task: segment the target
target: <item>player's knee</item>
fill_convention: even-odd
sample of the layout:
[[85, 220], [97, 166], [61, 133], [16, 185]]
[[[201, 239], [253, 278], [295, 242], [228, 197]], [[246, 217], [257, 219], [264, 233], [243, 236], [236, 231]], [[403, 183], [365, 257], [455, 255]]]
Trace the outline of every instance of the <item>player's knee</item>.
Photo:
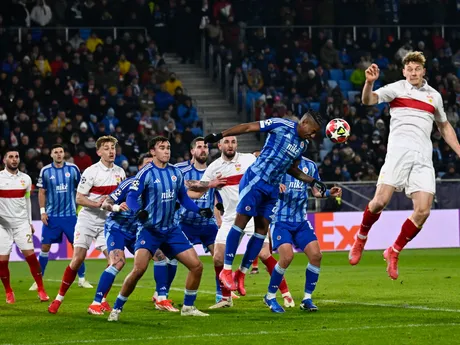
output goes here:
[[51, 245], [47, 244], [42, 244], [41, 247], [41, 251], [45, 253], [49, 252], [51, 247]]
[[388, 201], [381, 197], [375, 197], [369, 204], [369, 208], [372, 213], [376, 213], [380, 212], [387, 206], [388, 202]]
[[430, 214], [430, 209], [428, 208], [416, 208], [414, 211], [416, 220], [419, 222], [420, 222], [424, 223], [429, 216]]
[[213, 258], [213, 260], [214, 266], [219, 267], [224, 265], [224, 263], [223, 256], [217, 255], [216, 254]]
[[280, 257], [279, 261], [279, 265], [284, 268], [286, 268], [290, 265], [293, 260], [293, 254], [286, 254], [288, 255], [283, 255], [283, 257]]
[[190, 272], [194, 274], [194, 275], [198, 275], [201, 276], [203, 271], [203, 263], [198, 259], [189, 268]]
[[319, 250], [318, 252], [313, 252], [315, 253], [311, 254], [309, 259], [310, 263], [316, 266], [319, 266], [321, 262], [323, 254], [322, 256], [322, 254]]
[[125, 265], [125, 260], [119, 260], [119, 261], [113, 264], [112, 266], [116, 268], [119, 271], [121, 271]]

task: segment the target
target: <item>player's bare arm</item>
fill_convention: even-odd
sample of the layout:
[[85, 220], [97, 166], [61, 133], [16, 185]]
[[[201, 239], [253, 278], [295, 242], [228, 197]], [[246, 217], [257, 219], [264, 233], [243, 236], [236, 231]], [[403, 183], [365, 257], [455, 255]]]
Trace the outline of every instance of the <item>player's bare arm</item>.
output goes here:
[[110, 197], [107, 197], [103, 202], [101, 208], [107, 211], [112, 212], [118, 212], [125, 211], [129, 210], [129, 208], [126, 203], [127, 202], [124, 202], [119, 205], [115, 204], [114, 200]]
[[94, 201], [90, 200], [87, 196], [79, 192], [77, 192], [76, 200], [77, 204], [78, 204], [85, 207], [96, 208], [101, 208], [102, 205], [107, 196], [102, 196], [99, 201]]
[[210, 181], [187, 180], [186, 179], [185, 184], [185, 185], [188, 190], [195, 192], [199, 192], [204, 194], [208, 189], [215, 188], [223, 187], [226, 183], [227, 179], [223, 177], [220, 173], [216, 178]]
[[220, 133], [214, 133], [210, 134], [205, 137], [205, 143], [215, 143], [219, 141], [223, 138], [229, 136], [235, 136], [248, 133], [256, 132], [260, 132], [260, 124], [257, 120], [256, 122], [245, 123], [237, 125]]
[[444, 122], [437, 122], [437, 126], [440, 132], [440, 133], [445, 141], [452, 149], [456, 154], [456, 155], [460, 157], [460, 144], [459, 144], [457, 136], [450, 122], [446, 121]]
[[322, 182], [317, 180], [301, 171], [298, 167], [300, 161], [296, 160], [291, 166], [288, 170], [287, 173], [293, 177], [303, 182], [310, 184], [311, 187], [314, 188], [319, 189], [317, 190], [321, 192], [321, 196], [325, 194], [327, 189], [325, 184]]
[[46, 189], [42, 188], [39, 188], [39, 204], [41, 217], [41, 221], [42, 221], [44, 225], [48, 226], [48, 215], [47, 215], [45, 207], [46, 207]]
[[377, 94], [373, 92], [373, 89], [374, 83], [379, 77], [379, 69], [377, 65], [373, 64], [367, 68], [365, 72], [366, 80], [366, 81], [363, 88], [362, 95], [362, 103], [366, 105], [373, 105], [378, 103], [378, 98]]

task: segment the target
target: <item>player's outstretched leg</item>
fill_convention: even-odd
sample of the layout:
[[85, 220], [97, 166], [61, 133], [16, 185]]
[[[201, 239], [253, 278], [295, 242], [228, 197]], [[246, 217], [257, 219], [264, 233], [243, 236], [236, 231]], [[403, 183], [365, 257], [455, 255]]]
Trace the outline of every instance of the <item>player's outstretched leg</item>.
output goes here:
[[10, 284], [10, 272], [8, 266], [9, 262], [8, 260], [8, 256], [5, 256], [4, 260], [0, 260], [0, 278], [4, 287], [6, 296], [6, 303], [9, 304], [14, 304], [15, 302], [15, 296]]
[[[278, 262], [270, 253], [268, 250], [269, 245], [265, 246], [265, 244], [259, 256], [266, 267], [267, 271], [271, 276], [275, 267]], [[284, 277], [279, 285], [279, 289], [282, 295], [284, 302], [284, 307], [289, 308], [295, 307], [295, 303], [293, 298], [290, 292], [285, 278]]]
[[33, 250], [23, 250], [22, 253], [24, 254], [26, 261], [29, 266], [30, 271], [34, 279], [37, 286], [37, 290], [40, 301], [45, 302], [49, 300], [49, 298], [44, 288], [43, 280], [42, 276], [41, 269], [39, 262]]
[[196, 252], [192, 247], [176, 255], [177, 260], [186, 266], [189, 270], [186, 281], [183, 306], [181, 310], [181, 316], [209, 316], [209, 314], [204, 313], [198, 310], [194, 305], [197, 296], [197, 292], [200, 284], [203, 270], [203, 264], [199, 259]]
[[[87, 310], [89, 314], [98, 315], [103, 315], [105, 310], [111, 312], [111, 308], [107, 309], [103, 304], [103, 300], [111, 288], [116, 277], [124, 265], [124, 261], [117, 269], [117, 266], [111, 265], [106, 268], [101, 275], [96, 291], [94, 299], [92, 303]], [[107, 302], [104, 303], [108, 304]]]
[[222, 283], [225, 288], [231, 291], [236, 291], [236, 287], [233, 280], [232, 267], [233, 263], [240, 240], [244, 233], [242, 229], [238, 225], [233, 225], [229, 232], [226, 241], [224, 261], [224, 267], [219, 275], [219, 279]]
[[56, 314], [58, 310], [64, 299], [65, 295], [70, 287], [74, 281], [77, 275], [78, 270], [86, 257], [87, 249], [82, 247], [75, 247], [73, 257], [71, 263], [67, 266], [63, 275], [62, 281], [60, 287], [59, 292], [55, 299], [48, 308], [49, 313]]
[[320, 268], [322, 257], [318, 241], [316, 240], [311, 242], [305, 247], [304, 252], [307, 256], [309, 260], [306, 270], [305, 292], [304, 297], [300, 305], [300, 309], [313, 312], [318, 310], [318, 309], [312, 300], [312, 295], [316, 287], [319, 278]]
[[355, 265], [359, 263], [368, 237], [368, 234], [372, 226], [379, 218], [383, 210], [390, 200], [396, 188], [390, 185], [381, 184], [377, 186], [376, 193], [370, 203], [366, 206], [359, 232], [349, 253], [349, 261], [351, 265]]
[[112, 310], [108, 318], [108, 321], [119, 321], [119, 316], [127, 300], [130, 295], [134, 290], [138, 282], [142, 277], [147, 269], [150, 261], [152, 259], [152, 255], [150, 251], [144, 248], [140, 248], [135, 252], [134, 265], [132, 270], [125, 279], [122, 286], [121, 290], [115, 302]]

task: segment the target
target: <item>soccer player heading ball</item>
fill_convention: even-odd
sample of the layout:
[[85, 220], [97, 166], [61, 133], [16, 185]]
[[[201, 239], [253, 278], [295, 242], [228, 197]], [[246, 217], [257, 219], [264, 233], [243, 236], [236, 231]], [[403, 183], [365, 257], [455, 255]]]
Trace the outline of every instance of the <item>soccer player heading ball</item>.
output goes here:
[[350, 252], [349, 257], [350, 264], [355, 265], [359, 263], [367, 239], [368, 233], [372, 226], [379, 218], [382, 211], [389, 202], [394, 192], [405, 190], [406, 195], [413, 200], [414, 212], [403, 224], [400, 234], [392, 246], [385, 250], [384, 257], [387, 262], [387, 272], [391, 279], [398, 279], [398, 259], [400, 251], [418, 234], [429, 215], [435, 192], [435, 173], [432, 161], [432, 145], [430, 137], [434, 120], [442, 136], [448, 145], [454, 150], [456, 154], [460, 156], [460, 147], [456, 134], [448, 121], [444, 110], [442, 97], [436, 90], [429, 86], [425, 78], [425, 58], [421, 52], [409, 52], [402, 61], [404, 66], [403, 73], [405, 79], [385, 86], [372, 92], [374, 82], [379, 78], [379, 69], [374, 63], [365, 71], [366, 79], [362, 94], [363, 103], [367, 105], [373, 105], [377, 103], [389, 102], [391, 119], [387, 155], [378, 180], [376, 194], [365, 209], [360, 230]]

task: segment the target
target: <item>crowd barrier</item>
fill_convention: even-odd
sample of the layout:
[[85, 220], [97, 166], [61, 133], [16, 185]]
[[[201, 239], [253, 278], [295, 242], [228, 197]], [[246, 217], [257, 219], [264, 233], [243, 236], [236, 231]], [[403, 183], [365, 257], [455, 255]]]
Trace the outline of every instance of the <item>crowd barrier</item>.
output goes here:
[[[348, 250], [351, 246], [359, 228], [362, 216], [362, 212], [339, 212], [335, 213], [309, 213], [307, 217], [315, 229], [322, 251], [337, 251]], [[460, 210], [432, 210], [431, 214], [419, 235], [408, 244], [407, 248], [441, 248], [460, 247]], [[401, 226], [406, 218], [410, 216], [411, 211], [384, 211], [378, 222], [374, 225], [366, 246], [367, 250], [382, 250], [391, 245], [399, 234]], [[64, 238], [61, 243], [52, 245], [49, 257], [52, 260], [60, 260], [71, 259], [73, 251], [71, 246]], [[40, 242], [42, 226], [41, 221], [34, 221], [35, 232], [33, 238], [36, 253], [40, 253]], [[11, 261], [20, 261], [24, 258], [18, 249], [14, 244], [11, 256]], [[95, 249], [93, 245], [88, 252], [88, 258], [99, 259], [104, 257], [102, 253]], [[245, 235], [237, 253], [243, 254], [249, 237]], [[207, 255], [201, 246], [194, 246], [199, 255]], [[126, 252], [127, 257], [133, 257], [130, 253]]]

